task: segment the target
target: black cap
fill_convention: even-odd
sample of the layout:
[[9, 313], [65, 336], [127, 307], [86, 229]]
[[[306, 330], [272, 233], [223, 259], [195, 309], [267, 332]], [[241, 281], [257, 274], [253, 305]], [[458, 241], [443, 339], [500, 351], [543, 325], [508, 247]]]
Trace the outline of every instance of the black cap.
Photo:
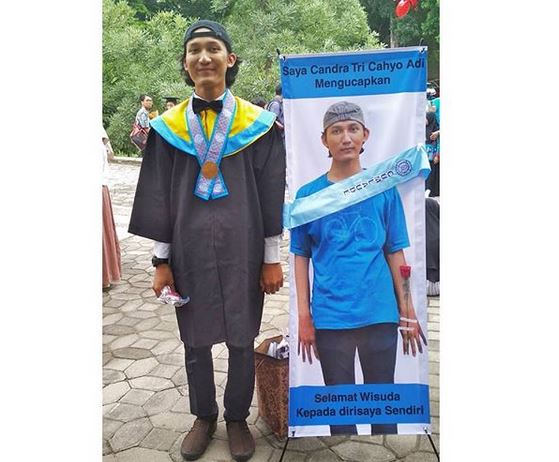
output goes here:
[[179, 103], [178, 102], [178, 98], [176, 97], [171, 97], [167, 96], [163, 98], [167, 101], [165, 102], [173, 102], [175, 104]]
[[[209, 36], [214, 37], [224, 42], [229, 53], [232, 53], [232, 42], [224, 26], [214, 21], [208, 20], [199, 20], [191, 25], [187, 30], [185, 34], [183, 44], [185, 45], [190, 40], [197, 37]], [[211, 29], [209, 31], [197, 32], [196, 31], [201, 28]]]

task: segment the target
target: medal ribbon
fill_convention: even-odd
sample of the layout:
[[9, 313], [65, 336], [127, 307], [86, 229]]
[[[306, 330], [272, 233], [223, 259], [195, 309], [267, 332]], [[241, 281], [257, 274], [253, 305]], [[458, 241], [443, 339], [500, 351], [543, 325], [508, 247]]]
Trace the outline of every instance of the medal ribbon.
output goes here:
[[386, 160], [378, 163], [367, 169], [348, 178], [327, 187], [309, 196], [297, 199], [293, 202], [284, 204], [283, 219], [285, 228], [291, 229], [318, 219], [365, 200], [375, 195], [383, 192], [399, 184], [410, 180], [420, 175], [425, 179], [430, 171], [427, 154], [423, 145], [418, 145]]
[[226, 90], [222, 110], [219, 114], [214, 124], [209, 143], [207, 140], [199, 118], [194, 112], [192, 108], [192, 103], [193, 97], [189, 100], [186, 112], [186, 116], [188, 129], [192, 137], [193, 143], [196, 153], [196, 157], [201, 168], [195, 187], [194, 194], [202, 199], [206, 200], [215, 199], [226, 196], [229, 194], [219, 167], [224, 151], [225, 146], [230, 132], [236, 107], [235, 99], [229, 90]]

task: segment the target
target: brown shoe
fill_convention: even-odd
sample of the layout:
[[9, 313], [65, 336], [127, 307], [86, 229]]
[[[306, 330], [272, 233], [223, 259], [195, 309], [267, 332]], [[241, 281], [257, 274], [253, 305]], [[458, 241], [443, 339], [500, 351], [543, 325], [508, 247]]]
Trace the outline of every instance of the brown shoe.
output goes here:
[[255, 451], [255, 442], [249, 429], [246, 421], [232, 421], [226, 423], [230, 451], [232, 456], [235, 461], [240, 462], [245, 461], [251, 458]]
[[209, 421], [197, 418], [192, 427], [184, 439], [181, 445], [181, 455], [187, 460], [196, 460], [205, 452], [210, 442], [212, 436], [216, 430], [217, 424], [217, 420]]

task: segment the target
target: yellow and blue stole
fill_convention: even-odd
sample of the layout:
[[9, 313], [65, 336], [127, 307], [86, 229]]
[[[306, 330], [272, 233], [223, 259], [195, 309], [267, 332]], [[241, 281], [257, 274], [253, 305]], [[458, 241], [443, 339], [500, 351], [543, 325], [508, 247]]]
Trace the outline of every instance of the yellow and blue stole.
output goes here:
[[269, 131], [275, 122], [275, 114], [254, 105], [240, 98], [234, 96], [227, 90], [224, 99], [224, 109], [221, 113], [217, 114], [211, 110], [204, 111], [204, 122], [200, 116], [191, 113], [191, 100], [187, 99], [164, 113], [150, 122], [151, 127], [164, 139], [171, 145], [186, 154], [196, 157], [201, 169], [195, 188], [194, 194], [204, 200], [209, 200], [227, 196], [228, 191], [219, 168], [222, 159], [237, 154]]

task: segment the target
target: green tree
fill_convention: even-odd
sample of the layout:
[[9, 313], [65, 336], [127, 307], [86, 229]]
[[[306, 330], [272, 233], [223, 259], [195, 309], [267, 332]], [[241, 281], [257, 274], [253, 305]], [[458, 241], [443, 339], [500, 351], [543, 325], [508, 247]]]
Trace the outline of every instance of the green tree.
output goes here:
[[222, 0], [218, 2], [214, 0], [125, 0], [135, 11], [135, 17], [141, 20], [146, 20], [158, 13], [164, 11], [177, 13], [185, 17], [197, 17], [206, 19], [219, 20], [223, 18], [223, 14], [227, 9], [228, 5]]
[[192, 20], [171, 12], [160, 12], [144, 23], [135, 17], [135, 10], [123, 1], [103, 0], [103, 121], [115, 150], [125, 154], [136, 152], [128, 137], [136, 113], [139, 108], [139, 95], [148, 94], [154, 98], [154, 109], [163, 110], [163, 97], [169, 95], [184, 98], [190, 94], [180, 75], [179, 59], [182, 51], [182, 34], [176, 31], [184, 31]]
[[[376, 48], [380, 46], [377, 35], [369, 30], [365, 12], [357, 0], [347, 0], [343, 2], [335, 0], [236, 0], [230, 9], [225, 24], [233, 39], [236, 52], [244, 61], [241, 72], [235, 85], [236, 93], [248, 99], [260, 96], [270, 99], [273, 95], [273, 89], [279, 81], [279, 70], [277, 58], [277, 48], [283, 54], [307, 53]], [[351, 24], [351, 27], [340, 27], [341, 24]]]
[[366, 12], [368, 24], [371, 30], [375, 30], [379, 34], [379, 38], [382, 43], [390, 46], [392, 45], [391, 36], [392, 27], [391, 23], [394, 16], [395, 3], [391, 0], [359, 0]]
[[440, 45], [439, 12], [439, 0], [419, 0], [418, 9], [412, 8], [406, 16], [398, 19], [395, 15], [395, 2], [391, 0], [359, 0], [367, 13], [368, 24], [371, 29], [378, 32], [381, 42], [391, 47], [406, 46], [412, 46], [422, 44], [429, 48], [428, 71], [430, 79], [438, 79], [439, 75]]
[[[276, 48], [283, 54], [306, 53], [376, 48], [380, 46], [378, 35], [369, 30], [366, 13], [357, 0], [348, 0], [344, 3], [334, 0], [208, 0], [193, 0], [189, 3], [209, 4], [215, 18], [221, 17], [232, 37], [235, 51], [243, 60], [234, 90], [236, 95], [249, 100], [257, 96], [271, 99], [279, 79], [279, 69]], [[139, 108], [139, 95], [145, 93], [153, 97], [155, 108], [162, 110], [164, 96], [171, 95], [182, 99], [190, 95], [192, 89], [186, 86], [181, 76], [179, 59], [183, 50], [183, 32], [197, 18], [190, 16], [186, 17], [175, 11], [159, 11], [143, 20], [138, 19], [137, 8], [130, 5], [130, 0], [103, 0], [103, 120], [114, 149], [122, 154], [136, 152], [128, 137], [136, 113]], [[138, 0], [138, 4], [149, 4]]]

